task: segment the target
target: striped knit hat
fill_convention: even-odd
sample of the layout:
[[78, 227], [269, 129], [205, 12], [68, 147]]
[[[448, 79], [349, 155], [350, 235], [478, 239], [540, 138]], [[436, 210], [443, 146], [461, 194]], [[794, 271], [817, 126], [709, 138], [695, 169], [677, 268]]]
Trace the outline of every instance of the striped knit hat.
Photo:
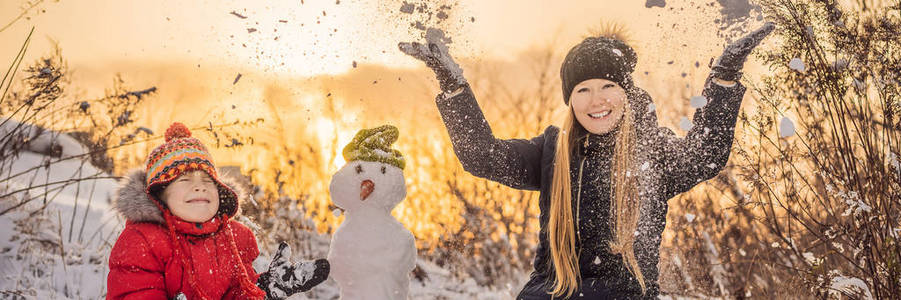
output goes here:
[[167, 130], [165, 134], [166, 142], [153, 150], [148, 157], [146, 168], [147, 175], [146, 180], [147, 193], [153, 196], [153, 191], [158, 191], [177, 178], [183, 173], [194, 170], [201, 170], [207, 173], [218, 186], [219, 198], [219, 214], [228, 217], [234, 216], [238, 209], [238, 197], [236, 192], [221, 182], [211, 156], [206, 148], [198, 139], [191, 137], [191, 132], [184, 124], [175, 122]]

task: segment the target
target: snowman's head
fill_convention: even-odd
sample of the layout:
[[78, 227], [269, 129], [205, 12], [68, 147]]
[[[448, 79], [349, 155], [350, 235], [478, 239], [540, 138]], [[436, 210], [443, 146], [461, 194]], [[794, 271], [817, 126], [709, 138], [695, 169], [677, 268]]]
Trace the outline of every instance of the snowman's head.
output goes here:
[[329, 189], [333, 203], [348, 212], [367, 210], [381, 210], [389, 212], [406, 197], [406, 189], [403, 170], [391, 164], [379, 162], [357, 160], [349, 162], [336, 173], [332, 178]]

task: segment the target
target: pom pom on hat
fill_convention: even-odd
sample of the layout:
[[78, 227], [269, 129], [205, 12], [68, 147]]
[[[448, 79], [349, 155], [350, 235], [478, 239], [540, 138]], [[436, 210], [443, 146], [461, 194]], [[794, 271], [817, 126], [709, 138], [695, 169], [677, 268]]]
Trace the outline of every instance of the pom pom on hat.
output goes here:
[[191, 137], [191, 133], [189, 129], [183, 124], [179, 122], [175, 122], [165, 131], [165, 139], [167, 143], [174, 139], [179, 138], [184, 138]]

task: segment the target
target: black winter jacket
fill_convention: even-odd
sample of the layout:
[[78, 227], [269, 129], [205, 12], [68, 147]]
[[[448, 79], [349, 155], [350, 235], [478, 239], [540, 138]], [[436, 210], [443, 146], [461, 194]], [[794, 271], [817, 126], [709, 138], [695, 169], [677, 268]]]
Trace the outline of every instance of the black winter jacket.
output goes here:
[[[642, 296], [640, 285], [626, 268], [621, 255], [610, 253], [609, 244], [612, 236], [609, 212], [611, 182], [610, 177], [611, 159], [615, 133], [597, 135], [585, 133], [584, 129], [575, 130], [580, 142], [573, 149], [570, 167], [574, 215], [578, 212], [575, 228], [579, 231], [577, 246], [582, 282], [573, 299], [612, 299], [655, 298], [659, 293], [658, 277], [659, 245], [666, 224], [667, 200], [714, 176], [725, 166], [730, 153], [737, 116], [745, 89], [740, 83], [730, 87], [719, 86], [708, 79], [703, 92], [709, 103], [695, 112], [693, 119], [694, 125], [684, 138], [677, 137], [671, 130], [658, 126], [653, 104], [648, 94], [639, 88], [630, 88], [627, 93], [633, 112], [637, 137], [635, 151], [641, 203], [638, 233], [634, 250], [649, 290]], [[436, 102], [451, 139], [455, 153], [466, 171], [476, 176], [498, 182], [513, 188], [540, 191], [539, 243], [533, 263], [534, 271], [517, 299], [552, 299], [548, 294], [553, 281], [553, 269], [548, 260], [550, 253], [547, 226], [549, 218], [551, 181], [558, 128], [551, 125], [541, 134], [531, 139], [499, 139], [494, 136], [470, 88], [466, 85], [461, 93], [448, 97], [439, 94]]]

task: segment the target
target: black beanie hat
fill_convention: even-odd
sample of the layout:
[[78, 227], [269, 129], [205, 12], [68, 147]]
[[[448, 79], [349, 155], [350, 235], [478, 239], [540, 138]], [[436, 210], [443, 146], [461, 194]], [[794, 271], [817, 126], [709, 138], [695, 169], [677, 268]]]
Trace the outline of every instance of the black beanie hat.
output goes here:
[[566, 56], [561, 67], [561, 80], [563, 91], [564, 103], [568, 104], [571, 93], [575, 86], [581, 82], [590, 79], [605, 79], [615, 82], [625, 89], [630, 88], [632, 83], [631, 75], [637, 62], [637, 58], [633, 49], [622, 41], [613, 38], [603, 37], [588, 37], [579, 44], [573, 47]]

